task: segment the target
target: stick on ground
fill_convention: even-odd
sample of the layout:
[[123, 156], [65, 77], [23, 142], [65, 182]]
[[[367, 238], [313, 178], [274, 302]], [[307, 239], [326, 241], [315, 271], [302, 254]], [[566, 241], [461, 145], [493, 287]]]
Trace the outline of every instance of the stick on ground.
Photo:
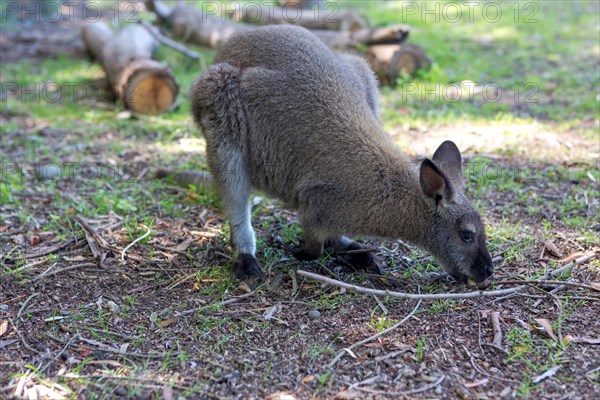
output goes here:
[[419, 300], [413, 310], [404, 318], [393, 326], [375, 334], [359, 342], [355, 343], [339, 352], [331, 362], [326, 366], [331, 369], [343, 356], [347, 352], [351, 352], [352, 349], [370, 342], [375, 339], [388, 333], [396, 329], [405, 322], [413, 316], [421, 304], [422, 300]]
[[493, 329], [494, 335], [493, 341], [493, 345], [499, 348], [502, 348], [502, 342], [503, 336], [502, 331], [500, 325], [499, 317], [500, 313], [496, 311], [492, 311], [490, 315], [491, 317], [491, 321]]
[[[438, 300], [439, 299], [462, 299], [484, 297], [496, 297], [511, 294], [529, 287], [529, 285], [521, 285], [513, 288], [507, 289], [487, 291], [479, 291], [463, 293], [418, 294], [399, 292], [387, 290], [372, 289], [356, 285], [330, 278], [314, 273], [302, 270], [298, 270], [296, 274], [336, 286], [363, 293], [373, 294], [381, 296], [385, 296], [408, 299]], [[595, 251], [577, 259], [570, 263], [539, 278], [541, 280], [551, 278], [569, 270], [576, 265], [584, 263], [596, 257]]]

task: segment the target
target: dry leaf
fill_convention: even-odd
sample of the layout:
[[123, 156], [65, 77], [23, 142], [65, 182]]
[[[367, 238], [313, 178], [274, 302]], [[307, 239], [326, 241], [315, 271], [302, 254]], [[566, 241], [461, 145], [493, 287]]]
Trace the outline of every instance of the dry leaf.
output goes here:
[[124, 366], [120, 362], [113, 360], [93, 360], [86, 362], [86, 364], [97, 365], [109, 365], [121, 368]]
[[170, 319], [159, 322], [161, 323], [159, 324], [161, 328], [166, 328], [176, 322], [178, 320], [175, 318], [170, 318]]
[[489, 382], [489, 378], [485, 378], [478, 381], [466, 383], [463, 383], [464, 386], [468, 388], [471, 388], [487, 384]]
[[6, 231], [11, 226], [7, 225], [1, 225], [0, 228], [0, 233], [2, 233]]
[[19, 341], [19, 339], [14, 339], [10, 340], [4, 340], [0, 341], [0, 349], [2, 349], [9, 346], [14, 343], [15, 343]]
[[554, 367], [553, 367], [541, 374], [532, 379], [532, 384], [536, 384], [546, 379], [555, 375], [558, 369], [560, 369], [560, 366], [556, 366]]
[[560, 258], [564, 257], [563, 256], [562, 252], [555, 246], [553, 242], [549, 240], [546, 240], [543, 242], [546, 247], [547, 250], [554, 256]]
[[536, 318], [535, 321], [539, 323], [544, 329], [546, 332], [552, 339], [557, 340], [557, 338], [554, 333], [552, 328], [551, 325], [547, 319], [540, 318]]
[[278, 306], [279, 305], [274, 305], [264, 312], [263, 316], [265, 320], [269, 320], [273, 318], [276, 313], [280, 310]]
[[7, 332], [8, 328], [8, 320], [2, 320], [2, 321], [0, 324], [0, 337], [4, 335]]
[[361, 392], [352, 390], [343, 390], [339, 392], [334, 396], [334, 400], [351, 400], [360, 399], [364, 398], [364, 396]]
[[600, 338], [592, 338], [578, 337], [570, 335], [564, 336], [564, 340], [568, 342], [583, 343], [595, 345], [600, 345]]
[[288, 392], [274, 392], [276, 393], [269, 394], [266, 398], [266, 400], [296, 400], [297, 398], [292, 394]]
[[188, 238], [174, 248], [176, 249], [174, 250], [181, 252], [185, 252], [193, 243], [193, 238]]
[[52, 322], [61, 320], [66, 318], [63, 316], [55, 316], [51, 317], [44, 319], [45, 322]]
[[84, 257], [80, 255], [79, 256], [71, 257], [65, 256], [62, 258], [66, 261], [73, 262], [80, 262], [85, 261], [85, 257]]

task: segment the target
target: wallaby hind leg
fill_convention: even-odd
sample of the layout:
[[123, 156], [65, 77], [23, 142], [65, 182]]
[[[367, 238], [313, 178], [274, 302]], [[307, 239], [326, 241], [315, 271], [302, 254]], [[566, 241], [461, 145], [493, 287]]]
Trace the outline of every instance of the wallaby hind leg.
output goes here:
[[251, 223], [251, 205], [249, 199], [251, 187], [250, 182], [244, 169], [240, 155], [235, 150], [227, 153], [227, 159], [215, 160], [222, 168], [215, 169], [220, 172], [213, 177], [220, 188], [223, 200], [229, 220], [230, 228], [230, 241], [235, 251], [235, 258], [231, 265], [231, 271], [237, 279], [245, 281], [252, 290], [262, 281], [264, 274], [255, 257], [256, 245], [256, 238]]
[[380, 262], [374, 254], [368, 251], [369, 249], [355, 242], [344, 236], [333, 239], [328, 239], [325, 243], [325, 248], [331, 249], [334, 253], [338, 253], [341, 260], [342, 260], [356, 270], [362, 270], [378, 274], [382, 274], [382, 268]]

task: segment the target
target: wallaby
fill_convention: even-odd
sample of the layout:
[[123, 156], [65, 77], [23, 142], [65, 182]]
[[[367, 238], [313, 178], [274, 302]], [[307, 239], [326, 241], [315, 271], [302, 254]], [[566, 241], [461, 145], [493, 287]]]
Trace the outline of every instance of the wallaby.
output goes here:
[[[246, 280], [252, 288], [263, 279], [263, 272], [255, 257], [256, 242], [251, 220], [250, 189], [255, 188], [282, 200], [297, 212], [304, 233], [303, 247], [294, 254], [300, 259], [321, 258], [325, 246], [331, 246], [337, 251], [357, 250], [362, 247], [346, 236], [382, 237], [406, 240], [431, 253], [451, 275], [463, 282], [469, 278], [480, 283], [493, 273], [492, 261], [486, 247], [484, 227], [480, 217], [464, 193], [461, 155], [455, 144], [449, 141], [442, 143], [431, 158], [416, 165], [400, 152], [383, 130], [379, 118], [377, 82], [368, 65], [358, 57], [335, 54], [310, 32], [302, 27], [280, 25], [263, 27], [231, 37], [218, 53], [213, 65], [195, 81], [190, 92], [194, 119], [202, 130], [207, 143], [207, 160], [215, 184], [220, 191], [231, 227], [231, 241], [236, 253], [231, 268], [236, 278]], [[354, 267], [379, 271], [378, 261], [371, 253], [350, 251], [349, 261]]]

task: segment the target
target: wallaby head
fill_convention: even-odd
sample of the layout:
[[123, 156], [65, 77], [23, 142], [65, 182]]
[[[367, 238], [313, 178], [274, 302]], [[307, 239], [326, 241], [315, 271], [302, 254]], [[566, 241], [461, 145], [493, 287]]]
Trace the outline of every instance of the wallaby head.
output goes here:
[[462, 282], [472, 279], [476, 282], [481, 282], [493, 273], [493, 264], [487, 248], [484, 227], [479, 214], [473, 207], [470, 200], [465, 196], [462, 169], [462, 161], [460, 152], [454, 143], [450, 141], [444, 141], [438, 148], [431, 159], [426, 159], [421, 163], [419, 175], [420, 186], [426, 203], [429, 207], [433, 217], [426, 230], [422, 246], [428, 251], [442, 264], [446, 271]]

